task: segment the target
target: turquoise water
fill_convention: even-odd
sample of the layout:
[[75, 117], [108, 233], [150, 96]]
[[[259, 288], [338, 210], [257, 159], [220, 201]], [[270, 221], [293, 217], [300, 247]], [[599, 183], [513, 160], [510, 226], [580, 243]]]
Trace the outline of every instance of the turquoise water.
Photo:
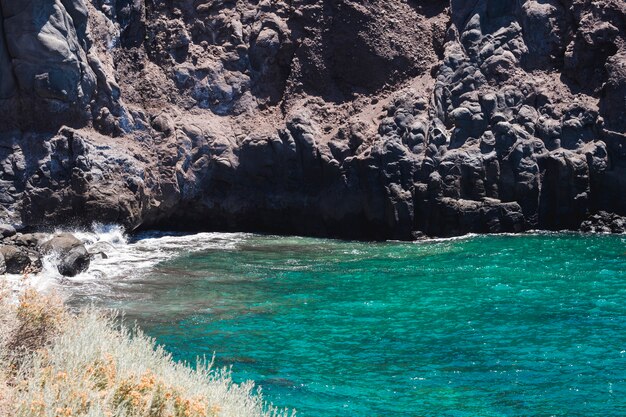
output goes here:
[[239, 235], [235, 245], [190, 254], [164, 262], [141, 278], [117, 283], [112, 295], [101, 300], [106, 305], [121, 308], [179, 359], [194, 362], [197, 355], [215, 355], [218, 366], [231, 365], [236, 381], [252, 379], [262, 386], [265, 397], [279, 407], [296, 407], [299, 416], [626, 416], [626, 238], [617, 236], [557, 235], [487, 236], [430, 243], [358, 243], [299, 238]]

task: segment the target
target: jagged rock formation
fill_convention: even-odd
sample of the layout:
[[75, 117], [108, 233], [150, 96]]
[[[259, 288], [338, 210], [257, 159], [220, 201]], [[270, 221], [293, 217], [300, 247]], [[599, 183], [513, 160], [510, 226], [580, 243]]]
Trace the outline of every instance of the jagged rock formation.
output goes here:
[[626, 217], [622, 217], [611, 213], [601, 211], [591, 216], [588, 220], [587, 220], [582, 223], [580, 230], [587, 233], [619, 233], [621, 234], [626, 233]]
[[34, 227], [71, 222], [121, 222], [131, 228], [146, 227], [260, 231], [346, 237], [410, 239], [417, 234], [444, 236], [465, 233], [577, 228], [586, 217], [600, 210], [626, 215], [626, 4], [621, 0], [468, 1], [406, 0], [375, 1], [111, 0], [0, 0], [0, 202], [13, 221]]

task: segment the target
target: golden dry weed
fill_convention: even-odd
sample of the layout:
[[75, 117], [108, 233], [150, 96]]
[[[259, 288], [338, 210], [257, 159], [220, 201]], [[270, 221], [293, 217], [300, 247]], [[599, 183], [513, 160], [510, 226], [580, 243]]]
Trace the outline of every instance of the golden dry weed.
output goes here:
[[13, 321], [8, 332], [0, 334], [0, 372], [0, 417], [203, 417], [226, 416], [236, 417], [269, 416], [276, 417], [290, 414], [267, 405], [251, 383], [234, 384], [228, 371], [211, 369], [211, 364], [199, 366], [195, 369], [173, 361], [167, 353], [139, 331], [132, 332], [119, 326], [112, 318], [90, 309], [77, 315], [69, 314], [58, 297], [41, 295], [33, 290], [27, 290], [21, 296], [17, 305], [10, 303], [0, 295], [0, 324]]

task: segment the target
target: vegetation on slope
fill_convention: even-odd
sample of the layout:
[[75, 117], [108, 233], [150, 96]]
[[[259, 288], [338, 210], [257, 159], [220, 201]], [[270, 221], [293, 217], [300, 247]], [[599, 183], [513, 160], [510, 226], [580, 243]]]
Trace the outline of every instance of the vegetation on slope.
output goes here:
[[138, 417], [279, 416], [288, 415], [287, 411], [280, 411], [264, 403], [259, 391], [254, 390], [254, 383], [234, 384], [228, 370], [214, 371], [209, 363], [199, 363], [195, 369], [173, 361], [170, 355], [137, 329], [120, 328], [112, 318], [92, 309], [73, 315], [67, 312], [58, 297], [40, 294], [33, 290], [27, 290], [21, 295], [18, 303], [12, 303], [9, 291], [0, 291], [0, 417], [88, 417]]

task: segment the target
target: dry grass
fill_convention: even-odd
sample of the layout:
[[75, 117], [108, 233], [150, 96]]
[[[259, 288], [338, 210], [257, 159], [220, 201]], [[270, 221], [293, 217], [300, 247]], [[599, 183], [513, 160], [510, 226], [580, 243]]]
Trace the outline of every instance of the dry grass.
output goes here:
[[12, 402], [12, 390], [9, 385], [9, 377], [10, 373], [9, 358], [7, 347], [9, 336], [13, 331], [16, 322], [15, 309], [9, 302], [11, 294], [8, 288], [0, 283], [0, 416], [10, 416], [10, 410]]
[[17, 377], [23, 371], [25, 362], [29, 362], [34, 352], [42, 352], [69, 322], [69, 316], [64, 307], [61, 299], [55, 293], [44, 297], [32, 289], [28, 289], [20, 294], [17, 304], [12, 302], [12, 295], [9, 289], [4, 284], [0, 289], [0, 363], [2, 371], [0, 371], [0, 416], [15, 416], [15, 409], [16, 397], [19, 392], [15, 389]]
[[176, 362], [150, 339], [137, 330], [119, 329], [114, 320], [92, 309], [73, 316], [67, 313], [57, 297], [43, 296], [33, 291], [27, 291], [15, 307], [0, 293], [0, 352], [4, 352], [0, 357], [0, 416], [33, 417], [142, 417], [275, 416], [290, 415], [266, 405], [252, 383], [234, 384], [227, 370], [216, 371], [211, 368], [211, 363], [200, 364], [194, 369]]

